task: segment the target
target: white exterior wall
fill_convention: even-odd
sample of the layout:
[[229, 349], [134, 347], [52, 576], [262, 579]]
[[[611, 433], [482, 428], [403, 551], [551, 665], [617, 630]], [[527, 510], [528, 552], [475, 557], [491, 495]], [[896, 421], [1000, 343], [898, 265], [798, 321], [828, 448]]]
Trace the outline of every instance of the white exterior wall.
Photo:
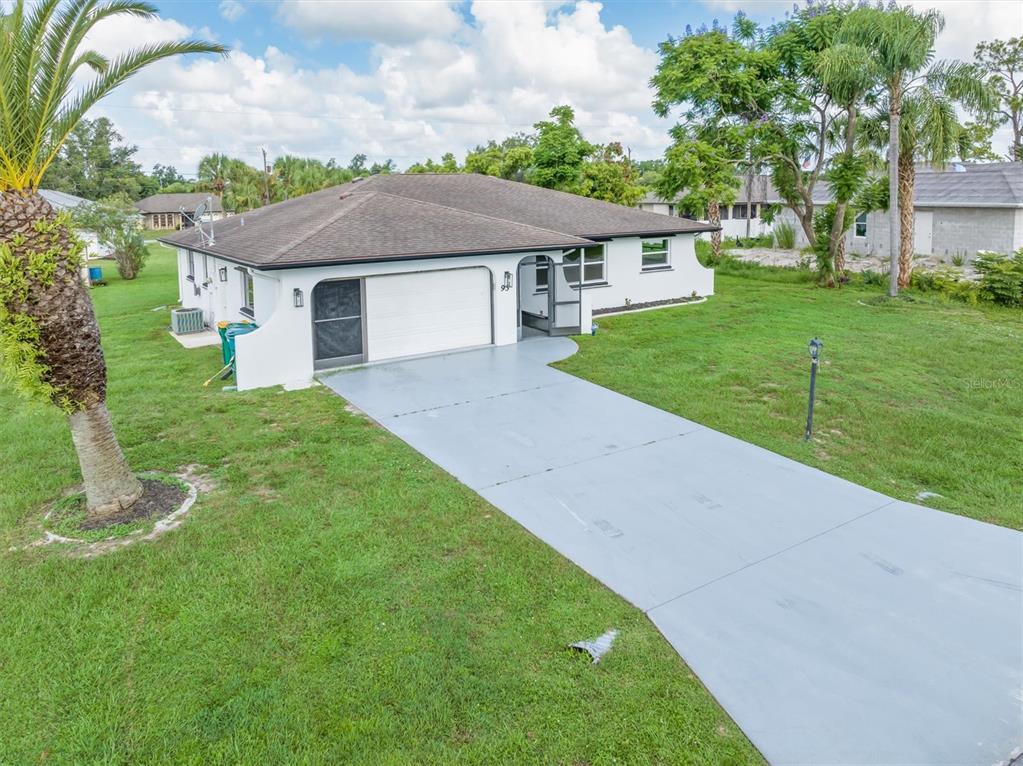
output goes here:
[[653, 271], [642, 271], [641, 238], [624, 238], [607, 241], [605, 250], [606, 266], [605, 273], [606, 285], [584, 287], [584, 292], [588, 294], [593, 310], [624, 306], [627, 299], [632, 303], [666, 300], [690, 296], [693, 292], [701, 296], [712, 295], [714, 271], [699, 264], [695, 254], [695, 238], [692, 234], [667, 237], [669, 244], [669, 269]]
[[[515, 253], [341, 265], [264, 271], [250, 270], [253, 275], [255, 320], [260, 329], [236, 338], [237, 383], [240, 390], [283, 384], [297, 386], [310, 384], [315, 371], [312, 324], [312, 292], [317, 284], [325, 280], [366, 278], [366, 325], [372, 325], [375, 310], [392, 318], [400, 312], [401, 306], [380, 305], [382, 300], [400, 304], [400, 298], [374, 289], [372, 278], [378, 276], [482, 267], [490, 277], [491, 327], [486, 343], [505, 345], [518, 342], [519, 296], [523, 296], [523, 306], [533, 295], [546, 311], [546, 297], [526, 283], [536, 275], [532, 268], [523, 266], [520, 287], [518, 266], [523, 259], [543, 254], [560, 264], [563, 254], [560, 250], [534, 254]], [[606, 244], [606, 284], [583, 288], [581, 299], [581, 317], [584, 330], [590, 326], [592, 309], [619, 307], [628, 301], [639, 303], [713, 293], [713, 271], [700, 265], [696, 258], [693, 234], [669, 237], [669, 269], [642, 272], [640, 238], [615, 239]], [[178, 250], [179, 290], [182, 306], [202, 306], [210, 326], [221, 320], [236, 321], [247, 319], [240, 311], [242, 303], [241, 276], [238, 265], [208, 255], [210, 282], [203, 286], [203, 254], [195, 253], [196, 283], [187, 279], [187, 251]], [[580, 317], [580, 308], [571, 307], [571, 317], [557, 317], [556, 324], [574, 326]], [[380, 361], [370, 341], [365, 348], [367, 362]], [[302, 290], [304, 306], [294, 307], [294, 289]], [[511, 289], [503, 290], [505, 271], [511, 275]], [[220, 282], [218, 270], [226, 266], [228, 281]], [[412, 356], [418, 350], [410, 346], [400, 349]], [[195, 295], [194, 285], [199, 285], [199, 295]]]

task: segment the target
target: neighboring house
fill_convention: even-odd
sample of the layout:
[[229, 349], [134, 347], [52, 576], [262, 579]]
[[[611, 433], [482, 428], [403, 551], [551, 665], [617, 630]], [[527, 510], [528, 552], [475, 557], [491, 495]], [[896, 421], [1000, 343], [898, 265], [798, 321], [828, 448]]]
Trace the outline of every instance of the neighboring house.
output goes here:
[[[1001, 162], [984, 164], [955, 165], [945, 170], [923, 168], [917, 169], [914, 193], [914, 252], [919, 255], [932, 255], [949, 262], [956, 255], [970, 259], [979, 251], [1011, 253], [1023, 246], [1023, 162]], [[876, 211], [858, 216], [847, 237], [847, 250], [852, 253], [887, 256], [889, 249], [889, 224], [887, 211]]]
[[[770, 181], [766, 176], [756, 176], [750, 188], [750, 204], [746, 202], [745, 185], [737, 192], [740, 198], [733, 204], [720, 206], [721, 228], [722, 236], [726, 238], [747, 237], [747, 217], [749, 221], [749, 237], [755, 237], [771, 233], [772, 227], [763, 222], [761, 217], [765, 201], [766, 189], [771, 188]], [[654, 192], [648, 192], [636, 206], [642, 210], [667, 215], [693, 218], [675, 201], [669, 201], [662, 198]]]
[[192, 223], [182, 215], [182, 209], [190, 217], [201, 203], [208, 202], [208, 208], [203, 217], [204, 222], [219, 220], [225, 217], [220, 197], [204, 192], [196, 193], [176, 193], [152, 195], [136, 202], [135, 206], [143, 216], [143, 227], [147, 229], [178, 229], [190, 227]]
[[512, 344], [533, 334], [567, 334], [590, 330], [592, 311], [713, 293], [713, 272], [701, 266], [695, 257], [694, 236], [713, 227], [688, 220], [656, 215], [600, 201], [482, 175], [389, 175], [359, 180], [160, 238], [178, 250], [180, 298], [185, 307], [202, 307], [208, 326], [220, 321], [254, 320], [260, 329], [236, 339], [238, 387], [244, 389], [280, 384], [306, 385], [318, 369], [490, 345]]
[[[917, 255], [934, 256], [947, 261], [958, 255], [969, 259], [981, 250], [1009, 253], [1023, 247], [1023, 162], [999, 162], [979, 164], [955, 164], [945, 169], [917, 168], [914, 192], [914, 250]], [[846, 237], [847, 251], [856, 254], [887, 257], [889, 242], [887, 211], [872, 211], [858, 216]], [[759, 176], [754, 183], [750, 210], [752, 235], [769, 234], [773, 228], [759, 219], [765, 205], [777, 205], [779, 210], [774, 222], [785, 221], [796, 227], [797, 247], [805, 247], [808, 242], [793, 212], [787, 208], [767, 176]], [[722, 232], [725, 237], [745, 237], [746, 203], [742, 201], [722, 208]], [[649, 194], [647, 199], [640, 203], [640, 208], [672, 215], [678, 214], [678, 207]], [[814, 205], [823, 206], [832, 199], [826, 183], [819, 183], [814, 191]]]
[[[39, 193], [51, 206], [55, 210], [73, 212], [76, 208], [95, 204], [88, 200], [65, 192], [44, 189], [40, 189]], [[85, 246], [87, 258], [94, 259], [108, 256], [111, 252], [111, 248], [100, 243], [95, 233], [88, 231], [76, 229], [75, 233]]]

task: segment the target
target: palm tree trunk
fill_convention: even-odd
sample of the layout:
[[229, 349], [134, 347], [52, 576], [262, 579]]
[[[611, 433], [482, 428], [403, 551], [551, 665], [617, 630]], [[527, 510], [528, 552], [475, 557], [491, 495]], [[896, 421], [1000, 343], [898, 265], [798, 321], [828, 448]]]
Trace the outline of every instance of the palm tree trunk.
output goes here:
[[[708, 203], [708, 219], [711, 224], [720, 227], [721, 222], [720, 213], [720, 206], [718, 200], [713, 200]], [[711, 239], [712, 253], [715, 260], [720, 259], [722, 238], [720, 229], [711, 232]]]
[[915, 181], [915, 169], [912, 156], [902, 156], [899, 161], [899, 177], [898, 202], [901, 230], [899, 257], [899, 272], [898, 287], [903, 289], [909, 286], [913, 266], [915, 222], [915, 213], [913, 201], [913, 193]]
[[[846, 228], [845, 221], [848, 204], [848, 199], [836, 199], [835, 214], [832, 223], [829, 240], [829, 249], [833, 263], [833, 267], [837, 275], [841, 276], [845, 267], [845, 234]], [[851, 159], [854, 153], [854, 145], [856, 118], [856, 109], [854, 104], [848, 107], [845, 141], [845, 155]]]
[[745, 236], [748, 241], [751, 235], [751, 217], [753, 173], [752, 147], [749, 152], [749, 167], [746, 178], [745, 191], [746, 213]]
[[85, 482], [86, 499], [89, 520], [98, 520], [117, 514], [130, 507], [142, 495], [142, 485], [129, 469], [113, 430], [106, 404], [102, 402], [88, 408], [70, 413], [69, 420], [72, 437]]
[[794, 208], [792, 208], [802, 229], [807, 242], [812, 246], [816, 239], [816, 234], [813, 227], [814, 206], [811, 202], [806, 204], [802, 213]]
[[888, 153], [889, 175], [889, 199], [890, 253], [889, 296], [894, 297], [898, 296], [899, 280], [900, 222], [898, 207], [899, 147], [901, 108], [901, 94], [897, 88], [892, 88], [889, 114], [889, 142]]
[[[81, 245], [72, 236], [67, 215], [57, 216], [46, 200], [36, 193], [0, 192], [0, 244], [7, 245], [13, 258], [13, 275], [25, 283], [24, 291], [4, 291], [7, 315], [34, 329], [39, 339], [34, 341], [38, 378], [29, 384], [34, 392], [46, 395], [68, 414], [85, 486], [88, 518], [98, 520], [132, 505], [142, 493], [142, 485], [131, 472], [116, 441], [106, 408], [106, 370], [98, 327], [88, 291], [79, 276]], [[22, 369], [31, 371], [24, 359]]]

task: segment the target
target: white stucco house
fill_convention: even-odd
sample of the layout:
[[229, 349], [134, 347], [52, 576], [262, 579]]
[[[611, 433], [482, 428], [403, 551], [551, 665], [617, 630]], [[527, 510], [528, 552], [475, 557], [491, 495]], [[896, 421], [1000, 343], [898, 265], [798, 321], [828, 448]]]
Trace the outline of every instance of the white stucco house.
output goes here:
[[[65, 211], [73, 213], [76, 208], [93, 205], [95, 203], [80, 197], [64, 192], [40, 188], [39, 193], [51, 206], [56, 211]], [[87, 259], [94, 259], [106, 257], [112, 253], [111, 247], [101, 244], [94, 232], [76, 229], [75, 233], [85, 246], [85, 254]]]
[[593, 311], [713, 294], [713, 272], [698, 264], [694, 246], [696, 234], [713, 229], [706, 224], [664, 216], [521, 183], [472, 174], [374, 176], [213, 222], [199, 231], [190, 228], [160, 238], [178, 252], [180, 299], [185, 307], [201, 307], [207, 324], [250, 319], [260, 328], [235, 340], [238, 389], [310, 383], [317, 370], [483, 346], [512, 344], [535, 334], [569, 334], [589, 330]]

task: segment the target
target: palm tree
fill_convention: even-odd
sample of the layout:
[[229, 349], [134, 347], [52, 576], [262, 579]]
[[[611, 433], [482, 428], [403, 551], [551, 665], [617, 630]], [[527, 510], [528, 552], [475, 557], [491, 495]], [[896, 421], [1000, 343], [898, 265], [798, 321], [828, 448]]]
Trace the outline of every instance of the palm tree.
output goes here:
[[840, 42], [824, 50], [818, 62], [818, 72], [827, 93], [843, 111], [841, 117], [832, 123], [833, 129], [841, 129], [842, 137], [830, 135], [830, 142], [841, 145], [841, 150], [831, 160], [828, 176], [834, 195], [834, 214], [830, 228], [828, 246], [832, 267], [840, 275], [844, 269], [845, 233], [849, 225], [849, 204], [866, 179], [867, 165], [865, 158], [856, 152], [857, 134], [857, 120], [860, 108], [878, 83], [878, 74], [874, 60], [865, 47]]
[[[91, 300], [78, 274], [82, 247], [72, 233], [68, 214], [58, 215], [38, 193], [39, 182], [72, 131], [91, 107], [144, 66], [169, 57], [191, 53], [225, 53], [223, 47], [198, 40], [147, 45], [126, 52], [112, 60], [82, 46], [90, 31], [103, 20], [122, 15], [150, 18], [157, 12], [148, 3], [131, 0], [43, 0], [30, 4], [17, 0], [12, 4], [0, 3], [0, 369], [22, 394], [53, 402], [67, 414], [84, 481], [89, 519], [101, 523], [134, 503], [142, 493], [142, 485], [128, 467], [114, 433], [106, 406], [106, 368]], [[75, 76], [88, 67], [96, 76], [76, 91]]]
[[941, 167], [955, 157], [962, 155], [964, 128], [957, 119], [956, 103], [975, 112], [994, 107], [995, 95], [980, 73], [971, 65], [955, 62], [936, 65], [907, 96], [903, 105], [899, 139], [899, 167], [898, 206], [901, 217], [898, 285], [900, 289], [909, 286], [914, 250], [914, 193], [916, 164], [921, 161]]
[[895, 297], [898, 293], [899, 257], [901, 237], [898, 205], [900, 117], [904, 99], [916, 73], [932, 60], [935, 40], [945, 24], [941, 12], [930, 10], [919, 13], [907, 8], [884, 9], [872, 7], [862, 7], [849, 12], [836, 41], [859, 45], [872, 51], [876, 66], [884, 83], [888, 98], [889, 145], [888, 150], [889, 172], [890, 272], [889, 296]]
[[[898, 289], [908, 287], [911, 280], [914, 250], [915, 208], [914, 201], [915, 173], [918, 162], [941, 167], [965, 151], [968, 133], [957, 117], [957, 104], [978, 114], [993, 107], [997, 100], [997, 92], [976, 67], [960, 62], [938, 62], [911, 83], [904, 96], [899, 124], [897, 207], [900, 219], [900, 235], [898, 251]], [[888, 116], [889, 111], [886, 107], [866, 120], [862, 134], [867, 143], [879, 150], [889, 142]]]

